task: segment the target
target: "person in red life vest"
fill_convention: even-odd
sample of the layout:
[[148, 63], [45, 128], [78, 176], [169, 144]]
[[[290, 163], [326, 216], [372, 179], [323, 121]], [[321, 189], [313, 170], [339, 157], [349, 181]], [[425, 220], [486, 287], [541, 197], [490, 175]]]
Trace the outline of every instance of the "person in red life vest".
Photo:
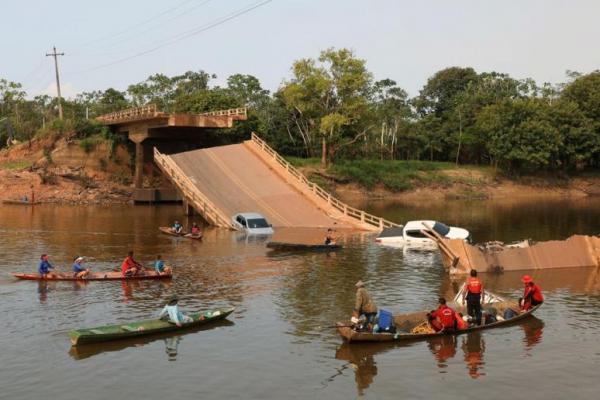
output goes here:
[[530, 275], [525, 275], [522, 277], [522, 281], [525, 285], [523, 298], [520, 299], [521, 311], [527, 311], [533, 307], [543, 303], [544, 297], [539, 286], [534, 283]]
[[439, 307], [435, 310], [427, 314], [428, 320], [433, 329], [437, 332], [443, 331], [446, 332], [453, 332], [457, 330], [457, 319], [460, 318], [454, 310], [446, 305], [446, 301], [445, 298], [439, 298]]
[[462, 300], [467, 302], [467, 312], [476, 323], [477, 325], [481, 325], [483, 300], [484, 296], [484, 287], [482, 281], [477, 276], [477, 272], [475, 269], [471, 269], [469, 277], [466, 282], [466, 290]]
[[133, 255], [133, 251], [129, 251], [127, 256], [124, 260], [121, 267], [122, 274], [125, 278], [125, 276], [132, 276], [139, 275], [144, 273], [144, 269], [141, 264], [134, 260]]

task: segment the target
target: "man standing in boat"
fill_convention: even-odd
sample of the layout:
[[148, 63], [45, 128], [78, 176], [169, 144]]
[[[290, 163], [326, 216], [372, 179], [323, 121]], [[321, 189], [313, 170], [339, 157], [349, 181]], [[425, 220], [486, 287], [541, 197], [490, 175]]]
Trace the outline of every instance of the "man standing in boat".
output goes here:
[[477, 276], [477, 272], [475, 269], [471, 269], [469, 277], [466, 282], [466, 289], [462, 301], [467, 303], [467, 311], [473, 320], [475, 320], [476, 325], [481, 325], [482, 313], [482, 307], [484, 299], [484, 287], [482, 281]]
[[356, 294], [355, 306], [351, 320], [355, 325], [358, 321], [361, 315], [365, 315], [366, 321], [365, 323], [369, 330], [371, 330], [377, 313], [377, 307], [374, 301], [368, 292], [364, 287], [364, 283], [362, 281], [358, 281], [355, 285], [357, 289]]

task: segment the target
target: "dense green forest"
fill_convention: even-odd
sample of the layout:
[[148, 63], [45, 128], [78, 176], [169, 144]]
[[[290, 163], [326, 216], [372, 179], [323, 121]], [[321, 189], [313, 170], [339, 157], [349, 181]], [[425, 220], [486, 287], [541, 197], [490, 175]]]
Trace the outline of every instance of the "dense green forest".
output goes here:
[[510, 174], [556, 171], [564, 172], [600, 168], [600, 70], [585, 75], [567, 71], [566, 83], [556, 85], [544, 84], [540, 86], [532, 79], [519, 80], [498, 72], [476, 72], [473, 68], [452, 67], [441, 70], [430, 77], [417, 96], [412, 98], [392, 79], [376, 80], [366, 66], [366, 62], [347, 49], [327, 49], [316, 58], [300, 59], [293, 63], [290, 74], [275, 93], [263, 89], [258, 79], [250, 75], [238, 74], [228, 77], [225, 87], [210, 85], [217, 76], [203, 71], [189, 72], [173, 77], [156, 74], [121, 91], [112, 88], [79, 94], [75, 99], [63, 100], [64, 120], [57, 119], [56, 100], [46, 95], [29, 98], [19, 83], [0, 79], [0, 149], [11, 139], [26, 141], [36, 136], [70, 134], [80, 138], [109, 133], [92, 120], [96, 116], [121, 109], [153, 103], [166, 112], [199, 112], [244, 106], [249, 107], [249, 119], [231, 130], [231, 135], [242, 136], [255, 130], [279, 151], [290, 156], [320, 157], [324, 165], [358, 159], [432, 160], [464, 164], [490, 165]]

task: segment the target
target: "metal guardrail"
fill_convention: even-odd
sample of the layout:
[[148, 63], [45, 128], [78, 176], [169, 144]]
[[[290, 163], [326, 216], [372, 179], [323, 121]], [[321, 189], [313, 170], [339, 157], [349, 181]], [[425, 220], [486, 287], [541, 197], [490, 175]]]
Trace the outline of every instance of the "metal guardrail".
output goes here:
[[205, 116], [247, 116], [247, 109], [245, 108], [234, 108], [232, 109], [220, 110], [202, 113], [198, 115]]
[[251, 139], [259, 148], [272, 158], [292, 176], [299, 182], [305, 186], [307, 190], [313, 193], [320, 198], [324, 200], [331, 206], [341, 212], [346, 216], [359, 220], [364, 223], [378, 227], [381, 229], [391, 227], [400, 227], [401, 225], [376, 216], [350, 206], [336, 198], [316, 184], [308, 180], [299, 170], [294, 167], [286, 160], [282, 157], [263, 140], [252, 131]]
[[236, 229], [230, 220], [225, 216], [221, 212], [205, 195], [200, 192], [190, 179], [169, 156], [164, 155], [154, 148], [154, 161], [159, 167], [179, 189], [186, 200], [193, 205], [196, 211], [202, 214], [205, 219], [211, 224], [220, 227], [231, 229]]

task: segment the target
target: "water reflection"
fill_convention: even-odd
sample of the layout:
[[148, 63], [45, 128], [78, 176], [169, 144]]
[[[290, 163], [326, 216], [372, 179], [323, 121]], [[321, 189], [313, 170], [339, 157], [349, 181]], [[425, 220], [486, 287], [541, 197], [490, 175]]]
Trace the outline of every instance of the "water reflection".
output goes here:
[[475, 380], [486, 373], [481, 372], [484, 364], [483, 357], [485, 350], [485, 342], [481, 330], [476, 332], [468, 333], [462, 337], [462, 349], [464, 353], [464, 360], [467, 367], [469, 376]]
[[[441, 336], [427, 340], [427, 346], [434, 358], [439, 373], [448, 373], [448, 368], [451, 360], [456, 360], [459, 346], [462, 351], [462, 358], [468, 375], [473, 379], [477, 379], [486, 375], [484, 371], [486, 346], [483, 331], [477, 331], [457, 336]], [[363, 344], [350, 344], [345, 342], [336, 349], [335, 359], [348, 361], [354, 372], [358, 395], [363, 395], [365, 390], [373, 383], [378, 371], [376, 356], [392, 351], [402, 351], [402, 348], [413, 346], [420, 342], [377, 343]], [[525, 350], [528, 355], [534, 346], [541, 342], [544, 322], [536, 317], [532, 317], [518, 326], [525, 332], [522, 341]]]
[[181, 335], [180, 337], [179, 335], [164, 339], [165, 349], [169, 361], [176, 361], [178, 348], [179, 344], [181, 340]]

